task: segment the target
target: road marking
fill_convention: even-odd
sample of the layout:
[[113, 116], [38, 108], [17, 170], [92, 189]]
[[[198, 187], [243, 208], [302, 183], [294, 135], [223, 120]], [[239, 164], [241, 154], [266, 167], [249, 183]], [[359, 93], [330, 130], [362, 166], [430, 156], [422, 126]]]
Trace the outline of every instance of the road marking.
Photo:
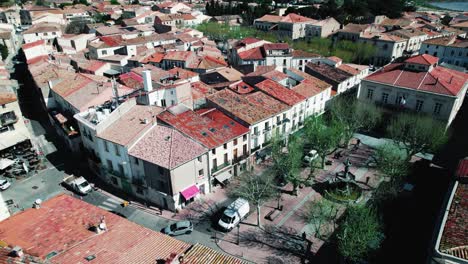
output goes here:
[[98, 206], [98, 207], [103, 209], [107, 211], [111, 211], [116, 208], [111, 208], [101, 205]]

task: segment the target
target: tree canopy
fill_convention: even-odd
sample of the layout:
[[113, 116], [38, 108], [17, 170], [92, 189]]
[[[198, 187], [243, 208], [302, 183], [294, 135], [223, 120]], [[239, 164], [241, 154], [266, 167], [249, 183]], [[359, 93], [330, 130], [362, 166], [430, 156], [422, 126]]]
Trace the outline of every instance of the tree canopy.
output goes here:
[[306, 120], [304, 128], [306, 142], [311, 145], [314, 150], [316, 150], [321, 159], [321, 167], [324, 168], [326, 156], [338, 145], [342, 132], [340, 126], [336, 126], [336, 122], [331, 122], [331, 124], [327, 124], [321, 116], [312, 116]]
[[429, 153], [437, 151], [447, 140], [445, 125], [441, 122], [434, 119], [432, 117], [418, 114], [402, 113], [392, 119], [387, 128], [387, 134], [391, 139], [395, 140], [400, 148], [406, 151], [406, 158], [409, 160], [414, 155], [418, 153]]
[[373, 208], [368, 206], [350, 206], [347, 210], [344, 216], [344, 220], [341, 224], [337, 233], [338, 245], [338, 251], [347, 261], [356, 262], [366, 259], [371, 253], [379, 248], [384, 238], [382, 227], [377, 214]]
[[372, 129], [379, 123], [382, 118], [382, 110], [373, 104], [359, 101], [354, 98], [350, 98], [343, 96], [335, 98], [330, 107], [331, 117], [337, 124], [342, 126], [342, 133], [341, 140], [346, 147], [353, 136], [353, 134], [361, 130], [366, 131]]

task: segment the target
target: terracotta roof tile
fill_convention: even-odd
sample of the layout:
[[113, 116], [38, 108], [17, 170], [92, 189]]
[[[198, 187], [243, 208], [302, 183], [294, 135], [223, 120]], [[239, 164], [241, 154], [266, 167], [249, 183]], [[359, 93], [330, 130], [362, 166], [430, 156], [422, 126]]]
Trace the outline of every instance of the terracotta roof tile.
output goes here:
[[175, 128], [191, 138], [202, 144], [209, 149], [215, 148], [231, 140], [249, 132], [248, 128], [243, 126], [216, 109], [203, 109], [196, 112], [189, 110], [182, 113], [175, 114], [168, 110], [158, 115], [158, 119], [159, 119]]
[[[49, 261], [56, 263], [82, 263], [86, 262], [85, 258], [92, 255], [95, 257], [94, 262], [103, 264], [110, 263], [126, 264], [131, 263], [153, 263], [159, 259], [166, 259], [173, 253], [181, 254], [189, 248], [189, 244], [138, 225], [112, 213], [67, 195], [63, 194], [43, 202], [40, 209], [28, 209], [0, 222], [0, 239], [10, 245], [17, 245], [22, 247], [26, 254], [38, 257], [43, 260], [50, 255]], [[98, 225], [104, 216], [108, 231], [98, 234], [89, 230], [90, 225]]]
[[173, 169], [190, 161], [200, 156], [207, 151], [202, 145], [187, 137], [173, 128], [170, 128], [163, 125], [156, 125], [148, 131], [129, 151], [129, 155], [133, 156], [146, 161], [168, 169]]
[[164, 110], [159, 107], [155, 106], [135, 105], [129, 111], [122, 115], [119, 119], [115, 121], [109, 126], [104, 130], [98, 134], [98, 137], [118, 144], [123, 146], [127, 146], [132, 143], [133, 143], [135, 139], [150, 127], [156, 122], [156, 116]]
[[256, 87], [267, 94], [284, 103], [285, 103], [290, 106], [293, 106], [305, 100], [305, 97], [299, 94], [294, 91], [287, 88], [276, 82], [269, 79], [267, 79], [255, 85], [255, 87]]

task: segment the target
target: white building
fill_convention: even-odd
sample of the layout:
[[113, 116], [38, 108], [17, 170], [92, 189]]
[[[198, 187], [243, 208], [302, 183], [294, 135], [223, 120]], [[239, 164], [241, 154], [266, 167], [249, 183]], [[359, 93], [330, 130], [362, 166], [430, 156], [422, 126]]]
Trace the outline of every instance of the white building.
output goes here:
[[443, 62], [468, 69], [468, 40], [466, 39], [459, 38], [456, 36], [449, 36], [447, 37], [435, 38], [424, 41], [421, 46], [420, 50], [420, 54], [427, 54], [439, 57], [439, 62], [442, 63]]
[[27, 30], [23, 32], [23, 36], [24, 40], [25, 43], [29, 43], [34, 42], [40, 40], [44, 40], [46, 41], [48, 45], [52, 45], [54, 39], [62, 36], [62, 30], [60, 25], [53, 23], [40, 23], [42, 24], [37, 24], [32, 26]]
[[385, 106], [392, 106], [394, 110], [400, 108], [417, 112], [425, 113], [449, 125], [454, 119], [464, 100], [468, 86], [468, 75], [464, 73], [438, 66], [438, 58], [424, 54], [407, 59], [404, 63], [393, 63], [386, 66], [370, 75], [362, 81], [358, 94], [358, 99], [371, 102]]

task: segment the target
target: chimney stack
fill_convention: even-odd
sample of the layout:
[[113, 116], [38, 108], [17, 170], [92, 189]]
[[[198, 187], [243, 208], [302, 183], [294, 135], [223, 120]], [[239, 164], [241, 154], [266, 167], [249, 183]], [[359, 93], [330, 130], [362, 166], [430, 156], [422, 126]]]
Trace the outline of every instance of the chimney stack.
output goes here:
[[143, 74], [144, 90], [147, 92], [151, 92], [153, 89], [151, 76], [151, 72], [148, 70], [146, 70], [141, 73]]
[[19, 246], [15, 246], [12, 250], [12, 252], [15, 258], [16, 257], [22, 258], [24, 255], [23, 249]]

